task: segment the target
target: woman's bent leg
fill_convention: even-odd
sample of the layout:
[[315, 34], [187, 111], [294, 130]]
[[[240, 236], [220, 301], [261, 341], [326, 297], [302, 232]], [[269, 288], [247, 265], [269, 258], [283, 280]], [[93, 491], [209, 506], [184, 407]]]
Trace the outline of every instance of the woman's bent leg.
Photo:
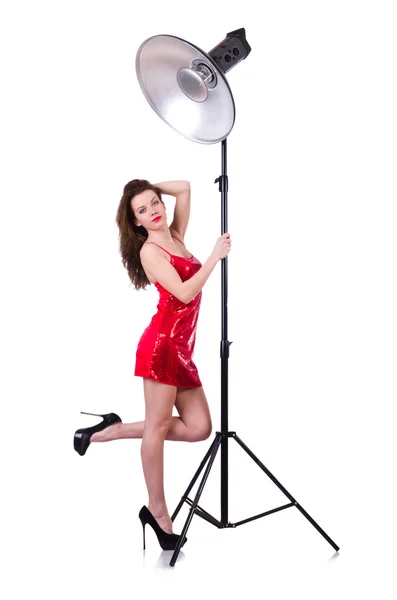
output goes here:
[[[211, 419], [207, 401], [202, 387], [194, 388], [181, 388], [177, 387], [175, 405], [180, 416], [172, 416], [171, 424], [166, 434], [165, 440], [176, 441], [184, 441], [191, 442], [200, 441], [208, 438], [211, 432]], [[101, 442], [112, 441], [118, 439], [142, 439], [145, 425], [145, 421], [140, 421], [131, 423], [118, 423], [92, 435], [91, 442]], [[170, 389], [173, 386], [165, 386]]]
[[[125, 423], [119, 423], [109, 426], [105, 430], [95, 433], [91, 437], [91, 442], [105, 442], [120, 439], [141, 439], [143, 436], [145, 421], [137, 421], [139, 422]], [[191, 437], [187, 427], [181, 419], [180, 417], [173, 416], [170, 428], [166, 436], [166, 440], [181, 441], [193, 441], [189, 438]]]

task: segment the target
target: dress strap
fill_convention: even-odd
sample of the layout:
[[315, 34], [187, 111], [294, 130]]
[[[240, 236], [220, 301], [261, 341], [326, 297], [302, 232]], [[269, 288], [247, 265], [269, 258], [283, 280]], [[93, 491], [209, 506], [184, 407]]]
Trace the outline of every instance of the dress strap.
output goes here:
[[159, 245], [153, 242], [145, 242], [148, 244], [152, 244], [156, 245], [166, 252], [171, 256], [173, 255], [170, 252], [163, 248]]

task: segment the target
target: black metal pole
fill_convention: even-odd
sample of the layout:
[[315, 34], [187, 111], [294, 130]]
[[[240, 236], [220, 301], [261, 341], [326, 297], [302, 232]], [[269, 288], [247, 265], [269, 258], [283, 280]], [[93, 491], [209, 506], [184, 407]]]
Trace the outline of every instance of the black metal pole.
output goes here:
[[[228, 412], [228, 362], [229, 354], [228, 327], [228, 314], [227, 310], [228, 294], [227, 280], [228, 276], [228, 267], [227, 256], [221, 262], [221, 305], [222, 309], [221, 320], [221, 343], [220, 347], [221, 365], [221, 431], [222, 435], [221, 450], [221, 522], [224, 527], [228, 522]], [[227, 139], [223, 139], [221, 146], [221, 156], [222, 174], [215, 182], [219, 181], [219, 190], [221, 193], [221, 233], [222, 235], [228, 231], [228, 208], [227, 204], [228, 196], [227, 155]]]

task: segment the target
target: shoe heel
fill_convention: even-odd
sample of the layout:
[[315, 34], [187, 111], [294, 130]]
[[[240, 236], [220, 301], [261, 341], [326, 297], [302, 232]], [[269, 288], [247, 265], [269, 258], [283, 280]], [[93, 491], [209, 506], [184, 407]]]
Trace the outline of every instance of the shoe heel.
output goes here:
[[143, 529], [143, 548], [145, 551], [145, 527], [146, 523], [141, 520], [142, 525]]
[[80, 411], [80, 414], [90, 415], [92, 416], [96, 416], [103, 417], [103, 415], [99, 414], [86, 412]]

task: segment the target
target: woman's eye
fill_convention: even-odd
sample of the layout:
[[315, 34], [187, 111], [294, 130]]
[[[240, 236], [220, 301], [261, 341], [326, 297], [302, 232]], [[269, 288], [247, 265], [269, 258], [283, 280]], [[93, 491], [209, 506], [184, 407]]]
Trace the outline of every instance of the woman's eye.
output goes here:
[[[141, 209], [142, 210], [138, 211], [140, 215], [141, 214], [145, 211], [145, 209]], [[152, 203], [154, 204], [159, 203], [159, 200], [156, 200]]]

